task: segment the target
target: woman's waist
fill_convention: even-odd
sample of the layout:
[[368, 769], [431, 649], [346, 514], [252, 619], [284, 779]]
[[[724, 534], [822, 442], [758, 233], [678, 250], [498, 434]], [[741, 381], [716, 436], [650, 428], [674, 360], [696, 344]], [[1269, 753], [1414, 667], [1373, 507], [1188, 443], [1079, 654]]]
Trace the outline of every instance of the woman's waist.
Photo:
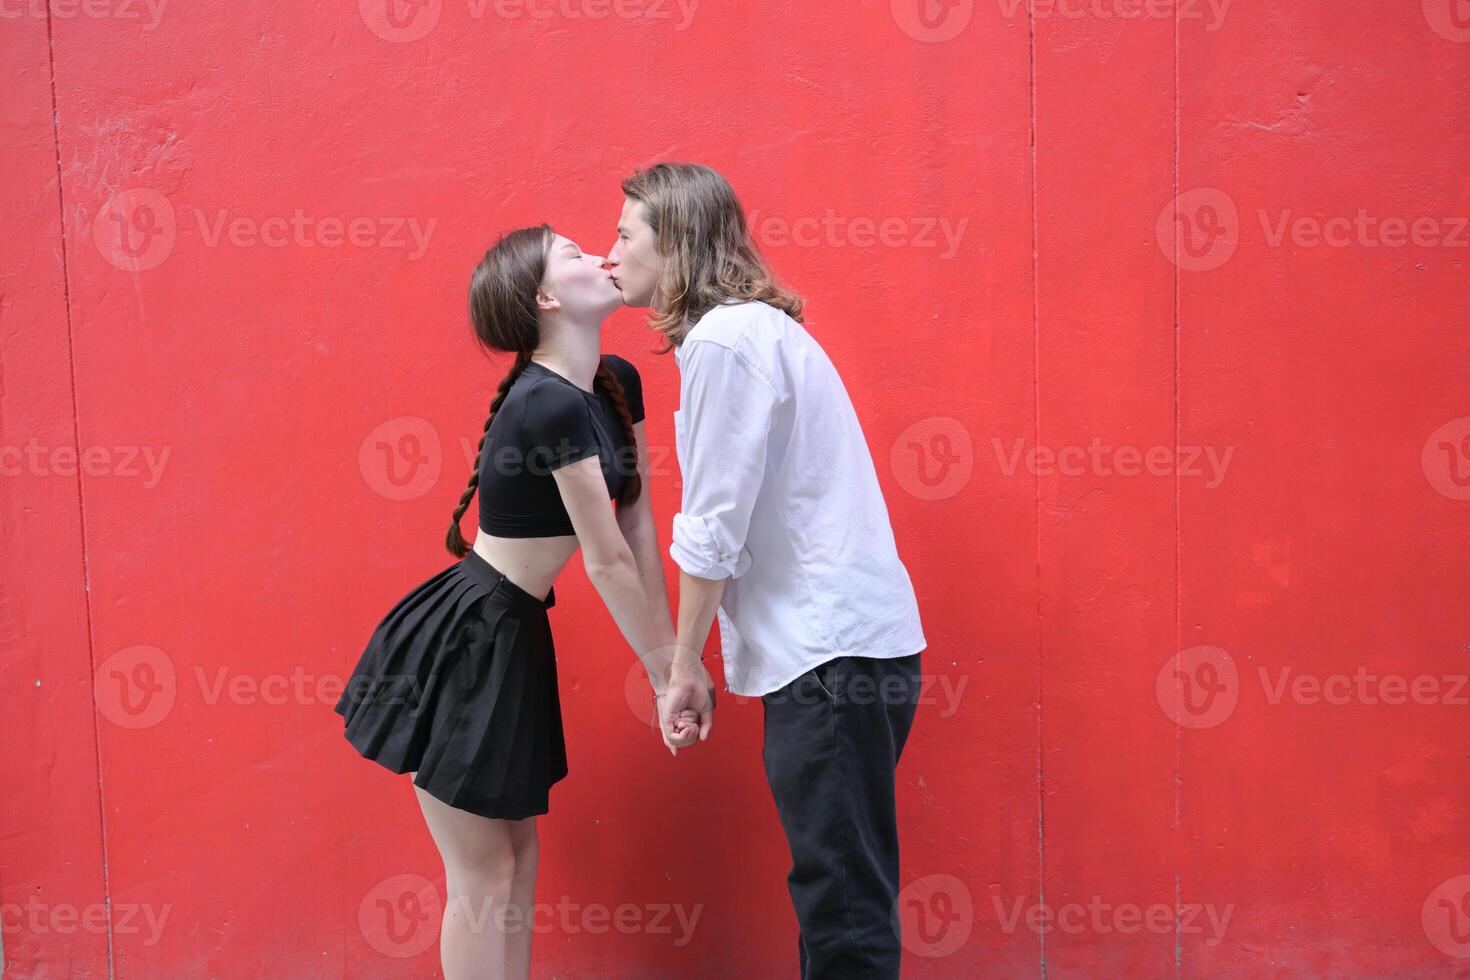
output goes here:
[[577, 550], [578, 542], [575, 535], [565, 535], [534, 537], [504, 537], [490, 534], [479, 528], [471, 551], [507, 580], [510, 584], [539, 602], [549, 594], [557, 577]]

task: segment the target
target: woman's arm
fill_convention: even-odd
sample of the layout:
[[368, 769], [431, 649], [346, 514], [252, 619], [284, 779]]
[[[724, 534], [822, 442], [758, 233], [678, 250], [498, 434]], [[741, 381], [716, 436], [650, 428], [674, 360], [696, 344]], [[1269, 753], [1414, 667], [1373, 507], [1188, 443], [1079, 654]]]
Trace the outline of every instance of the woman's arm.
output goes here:
[[642, 493], [631, 506], [617, 508], [616, 520], [633, 555], [648, 600], [654, 608], [655, 625], [668, 647], [656, 652], [663, 671], [654, 685], [655, 691], [662, 692], [672, 658], [675, 633], [669, 606], [667, 583], [651, 505], [651, 482], [649, 478], [649, 456], [645, 439], [644, 424], [641, 420], [633, 426], [636, 441], [637, 469], [642, 481]]
[[[638, 564], [611, 507], [600, 460], [595, 456], [553, 470], [553, 475], [582, 550], [585, 569], [619, 629], [642, 663], [656, 692], [664, 692], [673, 639], [666, 600], [650, 601]], [[671, 752], [696, 740], [698, 728], [683, 724], [671, 727], [660, 726], [661, 736]]]

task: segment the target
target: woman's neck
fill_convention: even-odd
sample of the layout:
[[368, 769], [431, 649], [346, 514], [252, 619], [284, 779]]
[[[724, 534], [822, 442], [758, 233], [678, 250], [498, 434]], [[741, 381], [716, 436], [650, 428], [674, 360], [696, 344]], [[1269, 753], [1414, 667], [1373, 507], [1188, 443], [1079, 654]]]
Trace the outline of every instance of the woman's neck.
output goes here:
[[595, 378], [601, 362], [600, 340], [601, 322], [576, 324], [566, 321], [542, 323], [542, 342], [533, 355], [533, 360], [542, 364], [588, 391], [595, 391]]

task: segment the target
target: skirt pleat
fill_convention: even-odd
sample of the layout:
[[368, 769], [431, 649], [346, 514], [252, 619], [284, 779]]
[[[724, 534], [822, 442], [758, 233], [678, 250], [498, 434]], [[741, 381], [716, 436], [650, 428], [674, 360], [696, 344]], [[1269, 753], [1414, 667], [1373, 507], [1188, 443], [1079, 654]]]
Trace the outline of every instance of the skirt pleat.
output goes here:
[[424, 581], [397, 602], [376, 627], [335, 709], [345, 720], [344, 734], [359, 753], [396, 773], [415, 772], [414, 784], [447, 804], [491, 818], [517, 819], [548, 812], [548, 789], [567, 772], [552, 636], [546, 610], [556, 601], [553, 592], [543, 601], [523, 591], [473, 551], [464, 559]]

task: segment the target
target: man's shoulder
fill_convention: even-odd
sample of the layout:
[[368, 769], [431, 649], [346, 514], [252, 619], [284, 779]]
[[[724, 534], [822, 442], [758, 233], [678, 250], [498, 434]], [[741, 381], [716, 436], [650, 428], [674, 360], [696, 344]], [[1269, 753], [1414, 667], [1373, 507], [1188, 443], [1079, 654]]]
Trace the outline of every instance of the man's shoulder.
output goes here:
[[755, 300], [722, 304], [706, 312], [686, 333], [684, 342], [709, 342], [726, 347], [752, 353], [771, 343], [784, 328], [783, 321], [790, 320], [786, 313], [762, 301]]

